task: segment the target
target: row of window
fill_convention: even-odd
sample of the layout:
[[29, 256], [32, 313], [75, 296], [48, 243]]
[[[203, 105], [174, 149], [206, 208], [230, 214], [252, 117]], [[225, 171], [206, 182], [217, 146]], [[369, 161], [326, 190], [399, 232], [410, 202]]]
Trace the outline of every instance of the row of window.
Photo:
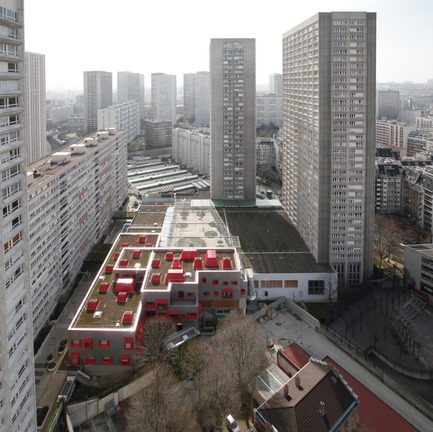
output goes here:
[[[86, 337], [86, 338], [76, 340], [75, 339], [70, 340], [71, 348], [75, 348], [94, 349], [94, 342], [93, 338]], [[133, 350], [134, 344], [133, 337], [125, 337], [123, 343], [125, 350]], [[97, 344], [99, 348], [110, 348], [110, 340], [98, 340]]]
[[[69, 360], [71, 365], [76, 366], [81, 365], [81, 358], [79, 353], [71, 353]], [[131, 363], [130, 354], [120, 354], [120, 366], [129, 366]], [[97, 365], [97, 360], [95, 356], [85, 356], [83, 363], [85, 365]], [[104, 356], [100, 358], [100, 365], [113, 365], [113, 356]]]

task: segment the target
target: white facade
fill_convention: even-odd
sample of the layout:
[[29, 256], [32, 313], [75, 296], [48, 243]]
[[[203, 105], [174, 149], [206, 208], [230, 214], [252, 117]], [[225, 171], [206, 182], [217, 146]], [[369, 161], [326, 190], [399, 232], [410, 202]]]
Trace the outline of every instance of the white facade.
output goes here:
[[0, 252], [0, 426], [1, 432], [36, 431], [36, 404], [33, 351], [33, 337], [30, 287], [29, 281], [26, 165], [26, 147], [24, 131], [25, 106], [24, 95], [24, 7], [23, 0], [0, 0], [0, 33], [2, 41], [0, 56], [0, 152], [1, 166], [0, 187], [2, 196], [2, 214], [0, 228], [3, 246]]
[[210, 91], [209, 72], [205, 71], [201, 71], [196, 73], [195, 78], [195, 124], [203, 126], [209, 126], [210, 122]]
[[339, 274], [339, 279], [349, 285], [358, 284], [371, 275], [373, 270], [375, 126], [376, 13], [363, 12], [332, 12], [317, 14], [283, 35], [283, 75], [284, 79], [283, 124], [284, 157], [282, 202], [290, 218], [318, 263], [329, 263]]
[[177, 100], [176, 75], [173, 75], [161, 73], [152, 73], [151, 78], [151, 102], [152, 120], [170, 120], [173, 127], [176, 123], [176, 106]]
[[211, 116], [211, 199], [224, 200], [255, 200], [256, 164], [255, 157], [256, 115], [255, 102], [256, 104], [255, 39], [211, 39], [210, 50]]
[[256, 139], [256, 162], [258, 168], [266, 169], [270, 169], [275, 162], [275, 155], [274, 140], [267, 138], [268, 139], [261, 138]]
[[205, 129], [187, 130], [188, 129], [175, 128], [173, 131], [173, 138], [172, 157], [177, 161], [191, 169], [196, 170], [201, 174], [210, 175], [210, 138], [209, 131]]
[[269, 93], [272, 93], [281, 96], [283, 95], [283, 75], [279, 73], [274, 73], [276, 74], [271, 74], [269, 77]]
[[28, 187], [28, 205], [31, 299], [34, 335], [38, 333], [45, 324], [53, 310], [60, 295], [67, 290], [80, 269], [85, 258], [90, 250], [106, 231], [110, 225], [113, 212], [119, 209], [127, 194], [127, 132], [110, 130], [111, 135], [106, 132], [86, 138], [81, 142], [64, 151], [53, 153], [45, 160], [29, 166]]
[[269, 126], [271, 123], [276, 126], [280, 128], [282, 124], [282, 103], [283, 99], [281, 95], [271, 94], [265, 95], [258, 95], [256, 99], [256, 126], [259, 127], [263, 125]]
[[415, 130], [415, 125], [409, 125], [406, 123], [389, 120], [376, 120], [376, 147], [387, 147], [403, 149], [407, 149], [407, 141], [409, 134]]
[[140, 134], [140, 103], [136, 101], [130, 100], [126, 102], [114, 105], [98, 110], [98, 130], [102, 130], [110, 128], [114, 128], [120, 130], [126, 130], [127, 134], [127, 142], [131, 141]]
[[405, 246], [404, 251], [405, 275], [408, 285], [422, 291], [428, 295], [431, 301], [433, 298], [433, 283], [432, 279], [433, 269], [433, 244], [408, 245]]
[[126, 71], [122, 71], [117, 73], [117, 103], [122, 103], [127, 102], [132, 100], [138, 102], [140, 107], [140, 118], [143, 119], [145, 118], [145, 99], [144, 76], [143, 74], [135, 73]]
[[84, 107], [85, 129], [87, 133], [93, 133], [98, 129], [97, 120], [97, 115], [98, 109], [105, 108], [112, 105], [112, 72], [96, 71], [86, 71], [84, 74]]
[[46, 135], [46, 127], [47, 123], [46, 112], [46, 91], [45, 68], [45, 55], [41, 54], [25, 52], [25, 74], [26, 120], [25, 124], [26, 130], [27, 163], [31, 163], [47, 155], [49, 151]]

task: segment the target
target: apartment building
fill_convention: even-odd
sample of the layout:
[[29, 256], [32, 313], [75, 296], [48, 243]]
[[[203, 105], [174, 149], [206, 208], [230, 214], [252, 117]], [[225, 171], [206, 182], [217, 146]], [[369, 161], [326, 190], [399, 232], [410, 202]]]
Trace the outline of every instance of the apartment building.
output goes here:
[[195, 74], [195, 119], [194, 123], [198, 126], [209, 126], [210, 122], [210, 76], [208, 71], [200, 71]]
[[365, 12], [333, 12], [317, 14], [283, 34], [283, 138], [284, 148], [282, 201], [290, 219], [301, 235], [317, 262], [330, 264], [339, 274], [339, 279], [349, 285], [358, 284], [370, 276], [373, 270], [374, 182], [375, 138], [375, 118], [376, 14]]
[[400, 213], [402, 210], [402, 193], [404, 169], [396, 160], [376, 160], [376, 211], [384, 213]]
[[49, 153], [49, 148], [46, 136], [47, 129], [46, 104], [45, 64], [45, 55], [41, 54], [25, 52], [25, 72], [26, 122], [26, 130], [27, 163], [31, 163], [45, 156]]
[[190, 129], [175, 128], [173, 129], [172, 154], [174, 160], [184, 165], [188, 168], [197, 171], [201, 174], [210, 175], [210, 155], [211, 141], [209, 129], [204, 128], [188, 130]]
[[98, 130], [102, 130], [112, 128], [119, 130], [125, 130], [127, 134], [127, 141], [130, 142], [140, 134], [140, 104], [138, 101], [130, 100], [129, 101], [117, 104], [104, 108], [98, 110]]
[[172, 123], [170, 120], [166, 120], [146, 119], [144, 122], [144, 135], [147, 148], [159, 148], [170, 147], [172, 144]]
[[396, 120], [399, 118], [401, 101], [400, 100], [400, 92], [396, 90], [391, 90], [378, 90], [377, 95], [377, 119], [381, 119]]
[[185, 73], [183, 83], [184, 117], [189, 123], [194, 123], [195, 117], [195, 86], [196, 74], [192, 73]]
[[283, 96], [283, 75], [280, 73], [274, 73], [276, 74], [271, 74], [269, 77], [269, 93], [275, 94], [279, 96]]
[[152, 119], [159, 121], [163, 120], [170, 121], [172, 127], [176, 124], [177, 118], [176, 111], [177, 97], [176, 76], [162, 73], [152, 73], [151, 78], [151, 105]]
[[275, 153], [274, 140], [267, 138], [258, 138], [256, 141], [256, 154], [257, 168], [264, 170], [270, 170], [275, 164]]
[[36, 403], [33, 350], [33, 337], [28, 255], [29, 249], [28, 238], [26, 164], [26, 146], [24, 126], [25, 117], [24, 20], [24, 0], [0, 0], [0, 67], [2, 72], [0, 76], [0, 153], [1, 165], [0, 185], [2, 201], [2, 214], [0, 227], [3, 246], [0, 255], [0, 431], [11, 432], [29, 430], [36, 430]]
[[411, 133], [416, 129], [415, 125], [409, 125], [409, 124], [392, 120], [377, 120], [375, 128], [376, 130], [376, 147], [388, 147], [394, 149], [403, 151], [407, 150], [408, 142], [408, 138]]
[[251, 200], [255, 198], [256, 163], [255, 159], [256, 111], [255, 106], [256, 96], [255, 49], [255, 39], [211, 39], [210, 48], [211, 114], [211, 198], [218, 200]]
[[144, 76], [143, 74], [135, 73], [126, 71], [122, 71], [117, 73], [117, 103], [121, 104], [130, 101], [134, 101], [139, 103], [140, 111], [140, 118], [143, 119], [145, 118], [145, 99]]
[[419, 154], [431, 155], [433, 154], [432, 150], [433, 146], [433, 134], [427, 134], [423, 133], [411, 132], [407, 138], [407, 156], [415, 156]]
[[60, 295], [68, 289], [81, 268], [83, 261], [93, 246], [106, 232], [112, 220], [113, 213], [120, 208], [127, 194], [127, 132], [111, 129], [107, 131], [102, 131], [87, 137], [78, 143], [51, 154], [45, 159], [29, 165], [28, 186], [29, 249], [30, 267], [31, 305], [33, 320], [33, 333], [35, 337], [49, 318]]
[[263, 125], [268, 126], [272, 124], [280, 128], [282, 124], [282, 102], [283, 100], [282, 95], [272, 94], [268, 94], [264, 95], [257, 95], [256, 102], [256, 126], [259, 127]]
[[113, 104], [112, 91], [112, 73], [103, 71], [86, 71], [84, 74], [84, 107], [85, 129], [87, 133], [92, 133], [98, 130], [97, 117], [98, 109], [105, 108]]

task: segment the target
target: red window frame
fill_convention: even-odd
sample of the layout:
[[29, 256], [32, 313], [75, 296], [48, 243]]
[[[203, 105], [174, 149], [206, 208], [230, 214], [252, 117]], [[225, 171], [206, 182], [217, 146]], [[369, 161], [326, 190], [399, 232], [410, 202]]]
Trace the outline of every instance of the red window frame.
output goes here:
[[121, 366], [129, 366], [130, 364], [130, 355], [128, 354], [121, 354], [120, 357], [120, 362]]
[[124, 340], [124, 349], [127, 350], [132, 350], [134, 347], [134, 342], [133, 337], [125, 337]]
[[83, 341], [84, 349], [89, 350], [89, 349], [93, 349], [93, 338], [84, 338]]
[[110, 348], [110, 340], [99, 340], [98, 343], [98, 348]]
[[96, 363], [96, 357], [94, 356], [85, 356], [84, 360], [84, 364], [89, 365], [95, 365]]
[[71, 343], [71, 348], [81, 348], [82, 346], [82, 340], [73, 340], [72, 338]]
[[101, 359], [101, 364], [105, 365], [109, 365], [113, 364], [113, 357], [111, 356], [103, 356]]

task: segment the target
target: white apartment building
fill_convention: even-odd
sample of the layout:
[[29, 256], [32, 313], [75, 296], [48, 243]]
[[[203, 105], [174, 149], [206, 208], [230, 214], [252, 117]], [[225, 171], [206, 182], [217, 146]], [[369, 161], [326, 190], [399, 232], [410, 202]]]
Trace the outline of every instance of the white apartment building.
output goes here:
[[25, 111], [24, 88], [24, 0], [0, 0], [0, 36], [2, 43], [0, 47], [0, 151], [1, 167], [0, 184], [2, 203], [2, 211], [0, 227], [3, 246], [0, 253], [0, 426], [1, 432], [36, 431], [36, 403], [34, 369], [32, 316], [29, 277], [26, 166], [26, 146], [24, 128]]
[[269, 93], [272, 93], [281, 96], [283, 95], [283, 75], [280, 73], [274, 73], [276, 74], [271, 74], [269, 77]]
[[195, 74], [195, 124], [203, 126], [209, 126], [210, 122], [210, 77], [208, 71], [200, 71]]
[[178, 162], [185, 165], [190, 169], [196, 170], [201, 174], [210, 175], [210, 150], [211, 142], [209, 130], [204, 128], [189, 130], [190, 129], [174, 128], [172, 135], [173, 142], [172, 151], [172, 157]]
[[255, 39], [211, 39], [210, 48], [211, 118], [211, 199], [222, 200], [254, 200], [256, 193], [255, 187], [256, 177], [255, 144], [256, 127], [256, 84], [255, 61]]
[[112, 91], [112, 72], [96, 71], [84, 71], [84, 109], [85, 129], [87, 133], [93, 133], [98, 129], [97, 120], [98, 122], [97, 115], [98, 109], [105, 108], [113, 104]]
[[257, 138], [256, 143], [256, 158], [257, 168], [262, 169], [270, 169], [275, 163], [275, 153], [274, 140], [267, 138]]
[[176, 75], [173, 75], [161, 73], [151, 73], [151, 104], [152, 120], [167, 120], [171, 121], [172, 127], [176, 124], [176, 106], [177, 100]]
[[125, 71], [117, 72], [117, 103], [121, 104], [122, 103], [130, 101], [134, 101], [139, 102], [140, 110], [140, 118], [143, 119], [145, 118], [145, 98], [144, 75], [142, 74]]
[[283, 34], [283, 135], [284, 149], [282, 202], [290, 218], [318, 263], [328, 263], [338, 272], [340, 280], [349, 285], [358, 284], [371, 275], [373, 270], [374, 188], [375, 168], [376, 14], [364, 12], [333, 12], [317, 14]]
[[102, 130], [110, 128], [114, 128], [118, 130], [125, 130], [127, 133], [127, 142], [130, 142], [140, 134], [140, 103], [130, 99], [129, 101], [110, 106], [109, 107], [98, 110], [98, 130]]
[[406, 123], [390, 120], [376, 120], [376, 147], [387, 147], [395, 149], [407, 149], [407, 142], [409, 134], [415, 130], [415, 125], [410, 125]]
[[29, 52], [25, 52], [25, 87], [26, 109], [25, 113], [26, 119], [25, 125], [26, 131], [27, 163], [31, 163], [45, 156], [49, 153], [49, 147], [47, 142], [46, 133], [47, 118], [46, 117], [46, 91], [45, 68], [45, 55]]
[[272, 94], [266, 94], [264, 95], [258, 95], [256, 98], [256, 126], [259, 127], [263, 125], [269, 126], [271, 123], [276, 126], [280, 128], [282, 124], [282, 102], [283, 100], [282, 95]]
[[102, 131], [86, 138], [78, 143], [54, 153], [45, 159], [29, 166], [28, 186], [29, 249], [30, 263], [31, 306], [33, 318], [33, 332], [35, 336], [45, 324], [53, 310], [60, 295], [66, 291], [81, 268], [83, 261], [92, 247], [105, 234], [110, 224], [113, 213], [119, 209], [127, 194], [127, 132], [111, 130]]

